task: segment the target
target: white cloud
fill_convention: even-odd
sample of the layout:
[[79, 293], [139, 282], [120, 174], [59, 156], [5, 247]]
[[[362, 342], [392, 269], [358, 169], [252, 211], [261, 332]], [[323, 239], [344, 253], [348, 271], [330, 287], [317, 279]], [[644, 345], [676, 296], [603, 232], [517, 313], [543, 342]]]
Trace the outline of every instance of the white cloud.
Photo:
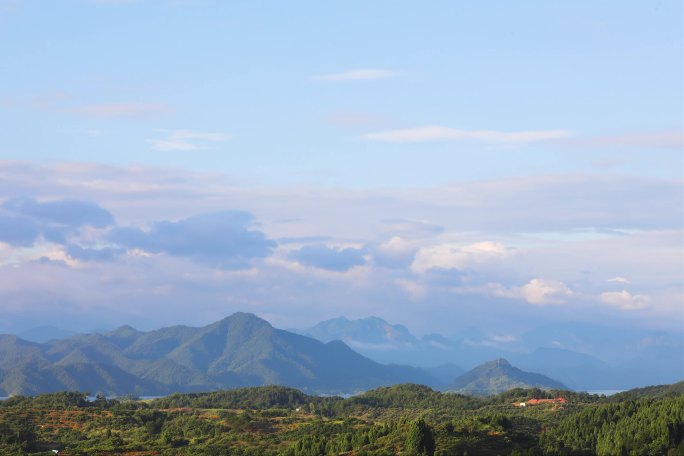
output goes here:
[[370, 133], [360, 136], [363, 140], [396, 143], [443, 141], [477, 141], [496, 144], [523, 144], [570, 138], [574, 134], [565, 130], [552, 130], [505, 132], [489, 130], [465, 130], [435, 125]]
[[201, 143], [210, 142], [219, 142], [227, 140], [231, 136], [220, 133], [214, 133], [198, 132], [186, 130], [173, 130], [168, 132], [168, 136], [164, 139], [152, 140], [147, 140], [152, 145], [153, 149], [161, 151], [187, 151], [202, 149]]
[[563, 298], [567, 297], [573, 294], [571, 290], [562, 282], [553, 280], [532, 279], [529, 283], [520, 288], [523, 297], [528, 303], [541, 305], [552, 304], [562, 304], [565, 302]]
[[124, 118], [141, 118], [154, 117], [160, 115], [169, 111], [168, 107], [161, 104], [150, 103], [125, 102], [127, 103], [115, 103], [88, 105], [74, 108], [70, 111], [72, 112], [93, 118], [105, 119]]
[[633, 295], [625, 290], [617, 292], [603, 292], [599, 297], [602, 302], [608, 305], [617, 307], [624, 310], [635, 310], [644, 308], [648, 306], [650, 302], [650, 297], [646, 295]]
[[622, 283], [626, 284], [630, 283], [629, 280], [623, 277], [619, 276], [612, 278], [607, 280], [607, 282], [612, 283]]
[[461, 246], [450, 244], [443, 244], [421, 248], [417, 253], [411, 267], [412, 271], [421, 273], [431, 269], [463, 269], [471, 266], [475, 264], [480, 264], [498, 260], [506, 257], [512, 254], [512, 250], [499, 243], [486, 241], [465, 246]]
[[515, 299], [522, 299], [530, 304], [543, 306], [548, 305], [561, 305], [566, 303], [565, 299], [574, 293], [562, 282], [555, 280], [550, 280], [535, 278], [523, 286], [515, 287], [509, 289], [497, 284], [493, 284], [489, 287], [495, 296], [505, 297]]
[[362, 81], [389, 79], [398, 76], [399, 73], [395, 71], [382, 69], [357, 69], [336, 73], [315, 76], [311, 79], [315, 81], [328, 82]]

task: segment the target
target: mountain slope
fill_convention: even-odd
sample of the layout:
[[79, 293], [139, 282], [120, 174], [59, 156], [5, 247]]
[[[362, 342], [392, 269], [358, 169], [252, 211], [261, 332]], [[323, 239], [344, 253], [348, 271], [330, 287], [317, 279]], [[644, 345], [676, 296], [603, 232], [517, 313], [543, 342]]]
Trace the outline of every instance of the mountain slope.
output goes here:
[[61, 391], [69, 391], [100, 392], [108, 394], [132, 394], [141, 395], [153, 393], [158, 395], [172, 392], [163, 385], [140, 378], [111, 365], [87, 363], [74, 363], [65, 365], [32, 364], [13, 369], [0, 371], [0, 393], [11, 395], [17, 394], [32, 395]]
[[543, 389], [568, 389], [562, 383], [540, 374], [526, 372], [514, 367], [504, 359], [500, 358], [493, 361], [487, 362], [458, 377], [451, 386], [450, 390], [463, 394], [478, 395], [486, 395], [497, 394], [515, 388], [528, 388], [535, 387]]

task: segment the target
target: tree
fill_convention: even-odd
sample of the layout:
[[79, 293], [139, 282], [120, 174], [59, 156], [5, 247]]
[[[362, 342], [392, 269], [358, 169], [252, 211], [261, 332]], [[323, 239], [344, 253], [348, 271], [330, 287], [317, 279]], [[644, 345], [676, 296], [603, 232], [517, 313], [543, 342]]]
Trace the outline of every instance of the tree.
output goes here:
[[430, 428], [421, 417], [410, 424], [405, 444], [405, 449], [409, 454], [433, 456], [435, 451], [435, 444], [433, 434]]

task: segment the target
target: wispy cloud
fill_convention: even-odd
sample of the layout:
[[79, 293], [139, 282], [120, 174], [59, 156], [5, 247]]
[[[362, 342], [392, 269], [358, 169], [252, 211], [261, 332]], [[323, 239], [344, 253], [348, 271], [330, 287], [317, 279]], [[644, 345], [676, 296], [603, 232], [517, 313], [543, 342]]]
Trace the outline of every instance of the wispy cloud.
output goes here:
[[113, 103], [88, 105], [77, 107], [70, 111], [88, 117], [103, 119], [126, 118], [139, 118], [154, 117], [169, 112], [169, 108], [163, 104], [149, 103], [126, 102], [124, 103]]
[[161, 151], [188, 151], [197, 150], [203, 148], [203, 143], [210, 142], [219, 142], [227, 140], [231, 136], [220, 133], [216, 133], [198, 132], [187, 130], [172, 130], [167, 132], [168, 134], [166, 138], [147, 141], [152, 145], [153, 149]]
[[314, 77], [310, 78], [315, 81], [324, 82], [335, 82], [358, 81], [367, 81], [387, 79], [397, 77], [400, 73], [392, 70], [380, 69], [356, 69], [337, 73], [312, 76]]
[[684, 150], [684, 131], [680, 130], [664, 130], [666, 131], [648, 132], [630, 133], [618, 135], [595, 136], [583, 138], [574, 138], [568, 141], [569, 145], [601, 147], [623, 147], [653, 149], [663, 149]]
[[56, 108], [61, 104], [68, 100], [72, 97], [69, 93], [62, 91], [52, 91], [32, 96], [28, 99], [31, 106], [36, 108], [43, 109], [52, 109]]
[[614, 277], [607, 280], [607, 282], [612, 283], [623, 283], [627, 284], [630, 283], [629, 280], [623, 277], [619, 276], [615, 277]]
[[363, 112], [341, 111], [333, 112], [321, 119], [328, 124], [343, 128], [371, 130], [381, 128], [388, 128], [393, 123], [391, 119], [378, 115]]
[[360, 136], [363, 140], [394, 143], [407, 143], [441, 141], [475, 141], [498, 144], [521, 144], [566, 139], [573, 136], [572, 132], [565, 130], [549, 130], [506, 132], [490, 130], [464, 130], [436, 125], [431, 125], [404, 129], [392, 130], [370, 133]]

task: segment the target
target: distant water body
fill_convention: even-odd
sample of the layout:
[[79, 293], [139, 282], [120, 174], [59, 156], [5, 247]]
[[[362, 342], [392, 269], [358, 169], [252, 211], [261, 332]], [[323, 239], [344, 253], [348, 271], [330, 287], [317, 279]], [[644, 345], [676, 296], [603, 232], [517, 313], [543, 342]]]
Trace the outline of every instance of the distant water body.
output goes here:
[[[626, 391], [628, 390], [620, 389], [607, 389], [605, 390], [597, 390], [587, 391], [587, 393], [592, 394], [609, 396]], [[165, 397], [167, 396], [162, 395], [160, 396], [140, 396], [139, 399], [142, 400], [151, 400]], [[93, 401], [97, 398], [94, 396], [89, 396], [88, 399], [89, 401]], [[8, 399], [8, 397], [0, 397], [0, 401]], [[108, 399], [116, 398], [116, 396], [107, 396]], [[344, 398], [354, 396], [350, 394], [348, 395], [344, 395]]]
[[609, 396], [626, 391], [628, 391], [624, 389], [608, 389], [604, 390], [598, 390], [588, 391], [589, 394], [592, 394]]
[[[152, 400], [162, 398], [167, 396], [165, 395], [157, 395], [153, 396], [136, 396], [136, 399], [143, 400]], [[96, 396], [88, 396], [87, 400], [92, 402], [92, 401], [96, 400]], [[117, 396], [106, 396], [107, 399], [118, 399], [121, 397]]]
[[[167, 396], [162, 395], [160, 396], [140, 396], [139, 399], [142, 400], [151, 400], [165, 397]], [[96, 396], [88, 396], [88, 401], [94, 401], [96, 398]], [[4, 396], [0, 396], [0, 401], [2, 401], [7, 399], [10, 397]], [[107, 396], [107, 399], [115, 399], [118, 397], [114, 396]]]

